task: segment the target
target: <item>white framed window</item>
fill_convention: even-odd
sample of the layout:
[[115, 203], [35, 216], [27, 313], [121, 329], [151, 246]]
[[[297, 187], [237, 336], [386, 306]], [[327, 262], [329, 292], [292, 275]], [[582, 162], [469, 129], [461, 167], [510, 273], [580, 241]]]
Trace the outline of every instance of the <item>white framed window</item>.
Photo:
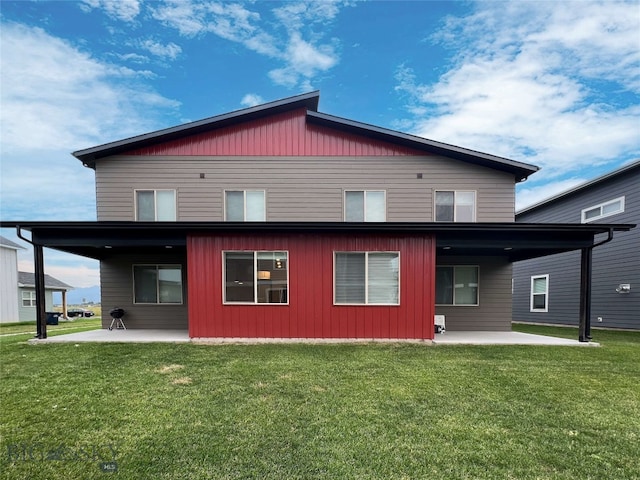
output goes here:
[[266, 213], [265, 190], [227, 190], [225, 193], [225, 221], [265, 221], [266, 217]]
[[344, 220], [352, 222], [382, 222], [386, 221], [386, 191], [379, 191], [370, 190], [366, 191], [344, 191]]
[[183, 304], [182, 265], [133, 265], [134, 304]]
[[455, 266], [436, 266], [436, 305], [469, 306], [479, 306], [479, 267], [474, 265], [457, 265]]
[[581, 223], [588, 223], [603, 218], [624, 212], [625, 204], [625, 198], [624, 196], [582, 210], [581, 215]]
[[435, 222], [476, 222], [476, 191], [435, 191]]
[[36, 305], [36, 292], [34, 291], [22, 291], [22, 306], [25, 307], [35, 307]]
[[223, 300], [225, 304], [288, 304], [289, 283], [288, 270], [288, 252], [284, 251], [223, 251]]
[[549, 278], [549, 274], [544, 275], [531, 276], [530, 312], [548, 312], [548, 300]]
[[334, 304], [339, 305], [400, 305], [400, 252], [334, 252]]
[[136, 214], [136, 221], [176, 221], [176, 190], [165, 189], [167, 190], [135, 190]]

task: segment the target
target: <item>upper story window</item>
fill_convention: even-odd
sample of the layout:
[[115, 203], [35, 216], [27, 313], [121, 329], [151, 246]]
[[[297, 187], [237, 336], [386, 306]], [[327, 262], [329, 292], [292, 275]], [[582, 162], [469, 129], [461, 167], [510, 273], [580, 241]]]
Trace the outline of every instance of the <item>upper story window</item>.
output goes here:
[[182, 276], [182, 267], [179, 265], [133, 265], [134, 289], [134, 303], [139, 304], [182, 304], [183, 299]]
[[248, 190], [244, 190], [234, 191], [230, 190], [225, 192], [225, 221], [265, 221], [266, 217], [265, 208], [265, 190], [259, 190], [254, 191]]
[[136, 198], [136, 221], [176, 221], [176, 190], [136, 190], [135, 194]]
[[22, 291], [22, 305], [25, 307], [35, 307], [36, 305], [36, 292], [34, 291]]
[[478, 296], [479, 266], [474, 266], [461, 265], [457, 266], [436, 266], [436, 305], [476, 306], [479, 305]]
[[531, 312], [548, 312], [548, 303], [549, 281], [549, 275], [531, 276], [530, 309]]
[[288, 253], [283, 251], [229, 251], [224, 253], [224, 303], [259, 304], [288, 304]]
[[399, 252], [336, 252], [334, 259], [334, 304], [369, 305], [373, 304], [382, 305], [399, 305], [400, 287]]
[[440, 222], [476, 222], [476, 192], [472, 191], [435, 191], [435, 221]]
[[582, 210], [581, 217], [581, 222], [586, 223], [620, 213], [624, 213], [625, 201], [625, 197], [621, 197], [616, 199]]
[[386, 191], [345, 191], [345, 206], [344, 217], [345, 221], [352, 222], [382, 222], [386, 221]]

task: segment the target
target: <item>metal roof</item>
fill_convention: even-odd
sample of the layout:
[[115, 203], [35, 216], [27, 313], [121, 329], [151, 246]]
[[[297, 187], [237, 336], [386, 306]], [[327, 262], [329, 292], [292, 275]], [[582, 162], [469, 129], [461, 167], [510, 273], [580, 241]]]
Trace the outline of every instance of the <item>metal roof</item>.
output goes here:
[[217, 129], [282, 112], [305, 107], [308, 121], [331, 128], [346, 131], [427, 152], [445, 156], [511, 173], [515, 176], [517, 182], [523, 181], [530, 175], [540, 169], [536, 166], [412, 135], [318, 112], [319, 90], [264, 104], [141, 135], [74, 152], [72, 154], [90, 168], [95, 168], [95, 160], [122, 153], [151, 145]]
[[25, 248], [1, 235], [0, 238], [0, 246], [2, 246], [13, 249], [17, 250], [20, 249], [24, 250]]
[[[73, 289], [73, 287], [49, 275], [45, 274], [44, 276], [45, 284], [45, 289], [56, 290], [65, 290]], [[22, 272], [18, 271], [18, 285], [21, 287], [30, 287], [35, 288], [35, 274], [28, 272]]]
[[73, 152], [74, 156], [82, 161], [84, 165], [93, 168], [95, 167], [95, 160], [146, 146], [208, 131], [282, 112], [298, 108], [305, 108], [309, 110], [317, 110], [319, 99], [319, 91], [311, 92], [255, 106], [168, 128], [101, 145]]
[[368, 223], [342, 222], [26, 222], [0, 222], [2, 228], [13, 227], [31, 232], [33, 242], [43, 246], [96, 259], [105, 259], [118, 254], [165, 253], [169, 250], [186, 252], [187, 235], [215, 235], [238, 234], [258, 236], [269, 236], [295, 234], [319, 235], [324, 234], [399, 236], [434, 235], [436, 239], [437, 255], [441, 257], [466, 256], [499, 256], [515, 261], [569, 251], [591, 246], [596, 235], [629, 230], [635, 226], [631, 224], [537, 224], [508, 222], [498, 223], [375, 222]]

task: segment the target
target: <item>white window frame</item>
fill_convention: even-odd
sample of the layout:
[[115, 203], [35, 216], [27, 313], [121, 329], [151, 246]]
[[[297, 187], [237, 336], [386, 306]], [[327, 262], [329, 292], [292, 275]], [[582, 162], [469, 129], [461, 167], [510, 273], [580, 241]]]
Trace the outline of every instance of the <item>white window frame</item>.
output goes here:
[[346, 221], [347, 217], [347, 193], [354, 192], [358, 193], [361, 192], [363, 193], [363, 207], [364, 209], [363, 214], [364, 222], [368, 222], [371, 220], [367, 220], [367, 193], [382, 193], [384, 202], [384, 219], [380, 221], [387, 222], [387, 194], [386, 190], [365, 190], [349, 189], [343, 191], [343, 220]]
[[[133, 305], [184, 305], [184, 277], [183, 266], [180, 264], [132, 264], [132, 283]], [[159, 273], [156, 278], [156, 302], [136, 302], [135, 267], [155, 267], [157, 272], [160, 267], [167, 267], [179, 269], [181, 278], [180, 283], [180, 302], [160, 302]]]
[[[222, 296], [224, 305], [242, 305], [265, 306], [285, 306], [289, 305], [290, 297], [290, 277], [289, 258], [290, 260], [289, 250], [222, 250], [222, 279], [221, 283], [222, 287]], [[287, 301], [275, 303], [268, 302], [258, 303], [258, 253], [273, 253], [277, 252], [283, 252], [286, 256], [286, 268], [287, 278], [286, 276]], [[226, 253], [253, 253], [253, 271], [254, 277], [253, 288], [254, 302], [245, 302], [227, 301], [226, 296]]]
[[[36, 307], [36, 292], [32, 290], [23, 290], [22, 293], [21, 297], [22, 303], [22, 307], [27, 308]], [[27, 301], [30, 303], [27, 305], [25, 305], [25, 301]]]
[[[548, 312], [549, 302], [549, 274], [542, 275], [537, 275], [531, 276], [530, 285], [530, 312], [539, 313], [544, 313]], [[534, 295], [541, 295], [542, 293], [534, 293], [534, 280], [545, 278], [545, 290], [544, 294], [545, 298], [545, 307], [541, 309], [539, 308], [534, 308]]]
[[[333, 251], [333, 306], [367, 306], [371, 307], [382, 306], [401, 306], [401, 274], [401, 256], [400, 251]], [[365, 303], [340, 303], [336, 302], [336, 258], [337, 254], [365, 254]], [[397, 303], [369, 303], [369, 254], [396, 254], [398, 259], [398, 268]]]
[[[454, 265], [438, 265], [435, 267], [448, 267], [453, 268], [452, 303], [450, 304], [436, 304], [436, 306], [451, 307], [476, 307], [480, 306], [481, 291], [480, 290], [480, 280], [481, 270], [479, 265], [471, 264], [458, 264]], [[472, 267], [476, 269], [477, 273], [477, 281], [476, 290], [477, 288], [476, 303], [474, 304], [456, 304], [456, 269], [459, 267]]]
[[[581, 211], [581, 223], [589, 223], [600, 219], [619, 214], [620, 213], [624, 213], [625, 207], [625, 197], [624, 196], [605, 202], [586, 208]], [[606, 206], [612, 205], [617, 203], [621, 204], [620, 205], [620, 209], [612, 212], [603, 213]], [[594, 210], [599, 210], [600, 214], [594, 217], [587, 219], [586, 217], [587, 213]]]
[[452, 222], [448, 220], [437, 220], [437, 193], [452, 192], [454, 195], [454, 200], [453, 209], [454, 217], [453, 222], [460, 222], [457, 218], [457, 208], [456, 208], [458, 204], [457, 199], [458, 194], [465, 193], [473, 193], [473, 212], [472, 219], [470, 223], [475, 223], [477, 220], [477, 190], [458, 190], [444, 189], [442, 190], [435, 190], [433, 197], [433, 215], [434, 221], [446, 223], [447, 222]]
[[223, 213], [224, 221], [229, 221], [227, 218], [227, 192], [243, 192], [243, 220], [240, 220], [246, 222], [247, 214], [247, 193], [252, 193], [261, 192], [263, 195], [263, 220], [257, 220], [260, 221], [266, 221], [266, 213], [267, 205], [266, 190], [262, 189], [225, 189], [223, 195], [224, 195], [223, 208], [224, 209]]
[[135, 220], [140, 221], [138, 218], [138, 192], [154, 192], [154, 221], [158, 221], [158, 207], [157, 196], [158, 192], [173, 192], [174, 212], [174, 216], [173, 220], [162, 220], [165, 221], [177, 221], [177, 189], [147, 189], [144, 188], [140, 189], [135, 189], [134, 194]]

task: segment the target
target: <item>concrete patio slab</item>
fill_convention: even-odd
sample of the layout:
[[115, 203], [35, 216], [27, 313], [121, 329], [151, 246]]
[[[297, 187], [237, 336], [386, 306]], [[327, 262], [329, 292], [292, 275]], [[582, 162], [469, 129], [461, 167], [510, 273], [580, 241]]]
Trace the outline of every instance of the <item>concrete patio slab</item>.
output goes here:
[[42, 343], [77, 343], [92, 342], [109, 343], [113, 342], [130, 343], [152, 343], [156, 342], [167, 343], [186, 343], [191, 342], [187, 330], [164, 330], [130, 329], [125, 330], [117, 329], [112, 330], [104, 329], [98, 329], [89, 331], [51, 336], [45, 339], [30, 339], [29, 343], [41, 344]]
[[577, 340], [518, 332], [457, 331], [448, 331], [442, 334], [436, 334], [433, 344], [438, 345], [536, 345], [559, 346], [599, 346], [599, 344], [594, 342], [580, 342]]
[[98, 329], [90, 331], [51, 336], [46, 339], [30, 339], [29, 343], [39, 344], [60, 343], [77, 343], [92, 342], [109, 343], [113, 342], [126, 343], [188, 343], [217, 345], [222, 344], [253, 344], [276, 343], [312, 343], [316, 344], [341, 343], [393, 343], [397, 342], [442, 345], [537, 345], [560, 346], [600, 346], [595, 342], [585, 343], [575, 340], [517, 332], [488, 332], [480, 331], [448, 332], [441, 334], [437, 334], [434, 341], [382, 339], [315, 339], [295, 338], [291, 339], [277, 338], [189, 338], [187, 330], [137, 330], [133, 329], [119, 330]]

